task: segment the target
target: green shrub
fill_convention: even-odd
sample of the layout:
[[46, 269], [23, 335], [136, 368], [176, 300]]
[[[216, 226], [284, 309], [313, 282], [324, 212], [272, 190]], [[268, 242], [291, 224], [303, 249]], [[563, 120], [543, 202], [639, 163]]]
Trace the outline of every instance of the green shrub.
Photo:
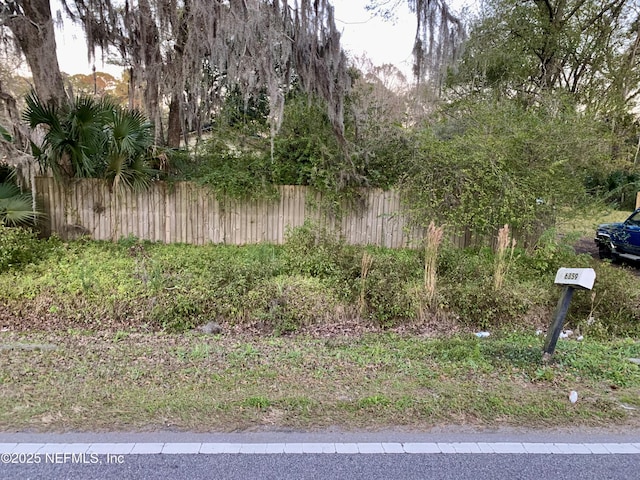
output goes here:
[[494, 263], [493, 254], [489, 248], [472, 248], [462, 249], [450, 246], [444, 246], [440, 251], [438, 262], [438, 273], [439, 277], [447, 279], [455, 283], [465, 282], [482, 278], [492, 272], [494, 267]]
[[200, 299], [194, 298], [188, 294], [182, 293], [177, 295], [166, 295], [157, 301], [150, 313], [153, 321], [164, 330], [171, 332], [184, 332], [204, 322], [202, 318], [204, 311]]
[[282, 126], [274, 140], [274, 153], [272, 165], [274, 181], [281, 184], [300, 185], [308, 185], [328, 194], [341, 190], [353, 182], [355, 174], [352, 164], [342, 152], [333, 127], [327, 113], [326, 106], [319, 99], [298, 93], [292, 93], [285, 104]]
[[640, 336], [640, 290], [638, 286], [639, 280], [630, 271], [612, 266], [607, 263], [594, 261], [592, 265], [596, 272], [596, 279], [592, 292], [578, 292], [574, 295], [567, 321], [571, 326], [579, 328], [581, 332], [591, 336], [601, 337], [616, 336], [627, 336], [636, 337]]
[[43, 242], [39, 241], [35, 233], [28, 229], [21, 227], [9, 227], [0, 222], [0, 272], [7, 271], [13, 268], [19, 268], [27, 264], [39, 261], [46, 248], [44, 248]]
[[294, 332], [305, 326], [321, 323], [334, 316], [339, 303], [333, 291], [318, 279], [300, 276], [281, 276], [264, 281], [246, 295], [244, 305], [245, 315], [249, 321], [259, 323], [262, 327], [273, 331], [277, 334]]
[[149, 282], [149, 293], [155, 305], [152, 311], [152, 319], [155, 324], [173, 331], [182, 331], [215, 318], [222, 318], [230, 322], [236, 322], [242, 319], [247, 293], [267, 279], [279, 274], [282, 269], [281, 247], [266, 244], [240, 247], [213, 245], [204, 246], [180, 245], [154, 246], [149, 253], [149, 258], [144, 258], [140, 269]]
[[381, 249], [373, 253], [373, 260], [365, 281], [364, 295], [367, 316], [383, 326], [391, 326], [399, 321], [417, 318], [420, 308], [420, 298], [421, 286], [419, 282], [423, 279], [424, 268], [420, 252], [409, 250], [385, 251]]
[[544, 305], [548, 298], [545, 293], [552, 285], [553, 278], [546, 287], [541, 279], [541, 273], [522, 268], [521, 261], [529, 258], [524, 251], [519, 249], [514, 261], [515, 265], [510, 265], [502, 287], [498, 291], [494, 287], [493, 277], [494, 271], [494, 254], [490, 248], [470, 249], [460, 249], [448, 247], [442, 250], [439, 265], [439, 274], [442, 280], [439, 288], [441, 305], [458, 316], [464, 325], [474, 328], [485, 329], [501, 325], [514, 323], [523, 318], [534, 305]]
[[[424, 266], [420, 252], [408, 249], [400, 250], [376, 249], [348, 246], [332, 232], [306, 221], [302, 226], [293, 229], [288, 233], [284, 251], [286, 272], [296, 275], [305, 275], [321, 279], [333, 288], [339, 298], [355, 304], [359, 299], [365, 303], [359, 307], [364, 316], [384, 326], [390, 326], [401, 320], [416, 318], [420, 308], [420, 287], [416, 288], [416, 282], [422, 279]], [[362, 269], [362, 255], [366, 251], [372, 256], [372, 262], [364, 279]]]
[[278, 193], [272, 183], [271, 162], [266, 152], [248, 147], [244, 148], [231, 148], [227, 143], [227, 139], [214, 138], [203, 146], [200, 152], [192, 162], [182, 162], [182, 178], [194, 181], [208, 187], [217, 193], [236, 199], [278, 199]]
[[299, 274], [322, 278], [332, 278], [338, 281], [346, 279], [353, 280], [358, 279], [360, 267], [360, 257], [355, 248], [348, 246], [337, 236], [325, 228], [316, 225], [312, 222], [306, 220], [303, 225], [292, 229], [287, 232], [284, 248], [284, 259], [286, 271], [295, 274]]
[[555, 274], [560, 267], [585, 268], [588, 266], [590, 259], [589, 255], [576, 255], [573, 245], [577, 239], [572, 236], [566, 237], [560, 237], [555, 229], [549, 229], [543, 233], [537, 243], [533, 252], [529, 254], [525, 254], [521, 251], [518, 257], [518, 263], [520, 267], [525, 269], [533, 276], [538, 276], [541, 274]]
[[546, 108], [525, 108], [520, 101], [502, 98], [497, 101], [471, 96], [467, 100], [448, 104], [441, 121], [420, 130], [415, 152], [408, 164], [401, 186], [406, 196], [408, 207], [414, 219], [425, 227], [431, 221], [461, 228], [471, 228], [476, 234], [489, 234], [506, 224], [517, 231], [534, 233], [540, 223], [545, 224], [555, 215], [568, 212], [588, 199], [584, 181], [594, 170], [607, 169], [611, 161], [610, 144], [603, 124], [569, 108], [562, 110], [562, 114], [550, 114]]
[[545, 297], [536, 290], [525, 284], [516, 283], [507, 285], [498, 291], [494, 291], [493, 282], [489, 276], [475, 281], [448, 283], [444, 288], [447, 307], [459, 317], [462, 324], [469, 327], [483, 330], [508, 325], [514, 325], [523, 319], [532, 307]]

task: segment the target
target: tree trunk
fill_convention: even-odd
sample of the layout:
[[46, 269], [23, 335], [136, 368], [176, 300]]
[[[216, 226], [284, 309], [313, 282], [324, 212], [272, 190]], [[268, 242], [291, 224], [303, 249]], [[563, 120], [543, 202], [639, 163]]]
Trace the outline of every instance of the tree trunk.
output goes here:
[[167, 130], [167, 146], [173, 148], [179, 148], [181, 139], [182, 128], [181, 127], [180, 100], [175, 92], [172, 96], [169, 108], [169, 112]]
[[162, 60], [162, 56], [160, 50], [160, 35], [154, 19], [151, 6], [148, 0], [139, 0], [140, 18], [141, 25], [140, 30], [141, 36], [139, 48], [141, 48], [144, 63], [143, 78], [145, 83], [144, 96], [144, 104], [147, 116], [154, 124], [154, 139], [157, 144], [162, 144], [163, 140], [162, 121], [160, 107], [161, 98], [160, 79]]
[[39, 98], [46, 103], [61, 104], [66, 98], [63, 81], [56, 54], [56, 45], [53, 20], [49, 0], [20, 1], [21, 14], [14, 15], [7, 19], [6, 23], [22, 51], [27, 61], [31, 71], [35, 90]]
[[566, 0], [558, 0], [554, 3], [549, 0], [535, 0], [543, 23], [544, 39], [543, 47], [539, 54], [540, 64], [540, 74], [539, 79], [541, 88], [545, 90], [550, 90], [554, 88], [560, 79], [562, 71], [562, 59], [567, 54], [563, 50], [560, 40], [562, 30], [566, 27], [566, 23], [575, 13], [566, 14], [567, 4]]

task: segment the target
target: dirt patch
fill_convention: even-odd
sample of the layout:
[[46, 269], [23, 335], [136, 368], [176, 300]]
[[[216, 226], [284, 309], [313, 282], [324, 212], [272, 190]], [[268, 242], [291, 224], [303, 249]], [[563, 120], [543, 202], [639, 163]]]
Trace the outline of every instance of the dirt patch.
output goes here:
[[[598, 248], [592, 237], [581, 237], [574, 245], [574, 249], [577, 254], [587, 254], [595, 259], [599, 260]], [[626, 269], [635, 276], [640, 277], [640, 263], [636, 262], [633, 263], [629, 262], [624, 262], [620, 264], [611, 264], [617, 267]]]
[[593, 238], [591, 237], [583, 237], [578, 240], [574, 246], [574, 249], [577, 254], [589, 254], [594, 258], [599, 259], [598, 248]]

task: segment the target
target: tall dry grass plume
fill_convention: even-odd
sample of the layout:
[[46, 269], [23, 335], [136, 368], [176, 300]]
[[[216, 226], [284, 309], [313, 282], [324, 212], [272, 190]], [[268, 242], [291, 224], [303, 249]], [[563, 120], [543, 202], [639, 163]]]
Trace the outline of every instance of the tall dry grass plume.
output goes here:
[[437, 271], [437, 265], [438, 251], [443, 239], [444, 227], [436, 227], [433, 221], [428, 226], [425, 242], [425, 257], [424, 280], [424, 284], [428, 305], [433, 306], [436, 295]]
[[364, 315], [366, 308], [366, 301], [365, 297], [366, 293], [366, 279], [371, 266], [373, 262], [373, 257], [368, 252], [364, 252], [362, 257], [361, 264], [361, 273], [360, 294], [358, 303], [360, 316]]
[[513, 258], [516, 240], [511, 238], [510, 229], [506, 223], [498, 232], [498, 238], [496, 255], [495, 259], [494, 280], [494, 290], [501, 290], [507, 272]]

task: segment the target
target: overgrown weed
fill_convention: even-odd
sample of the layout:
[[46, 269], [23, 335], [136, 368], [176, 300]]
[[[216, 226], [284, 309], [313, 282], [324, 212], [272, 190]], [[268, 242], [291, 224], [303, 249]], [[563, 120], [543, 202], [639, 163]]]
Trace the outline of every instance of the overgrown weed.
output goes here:
[[[129, 238], [117, 243], [82, 241], [65, 243], [33, 240], [37, 248], [46, 248], [39, 260], [15, 266], [0, 274], [5, 323], [12, 328], [87, 329], [185, 331], [212, 320], [230, 327], [259, 326], [262, 333], [288, 334], [348, 319], [366, 326], [385, 329], [455, 319], [462, 329], [494, 329], [507, 326], [536, 328], [553, 311], [560, 291], [553, 283], [558, 267], [593, 267], [598, 275], [593, 291], [576, 293], [567, 318], [567, 326], [589, 336], [637, 336], [640, 331], [640, 291], [637, 278], [629, 272], [578, 254], [552, 232], [545, 235], [532, 252], [518, 247], [503, 251], [509, 266], [499, 267], [500, 289], [495, 289], [496, 267], [501, 261], [490, 248], [459, 249], [446, 244], [439, 245], [429, 275], [437, 275], [437, 289], [425, 288], [425, 253], [418, 250], [351, 246], [323, 228], [307, 223], [289, 232], [285, 245], [223, 246], [162, 245]], [[532, 315], [538, 324], [530, 326]]]

